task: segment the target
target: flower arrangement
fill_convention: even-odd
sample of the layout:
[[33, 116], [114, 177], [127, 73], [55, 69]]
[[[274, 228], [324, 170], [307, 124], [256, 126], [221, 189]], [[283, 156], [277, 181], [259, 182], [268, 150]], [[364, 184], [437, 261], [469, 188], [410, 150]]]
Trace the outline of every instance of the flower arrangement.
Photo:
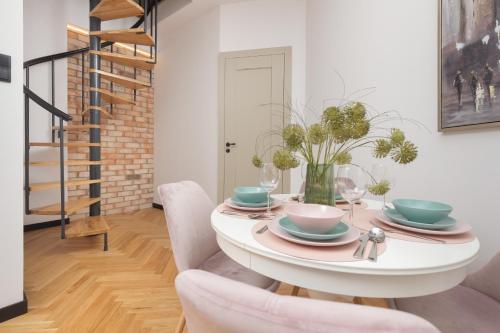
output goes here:
[[[263, 164], [263, 156], [271, 149], [275, 149], [271, 159], [275, 167], [283, 171], [300, 166], [300, 160], [307, 162], [309, 171], [309, 165], [317, 168], [321, 165], [323, 170], [336, 164], [341, 165], [352, 163], [351, 151], [362, 148], [371, 148], [375, 158], [384, 158], [388, 157], [398, 164], [408, 164], [415, 160], [418, 154], [418, 150], [415, 144], [405, 138], [405, 134], [399, 128], [385, 128], [380, 126], [384, 123], [395, 118], [391, 116], [392, 111], [376, 114], [370, 117], [364, 104], [360, 102], [349, 102], [342, 105], [327, 107], [323, 112], [318, 122], [308, 125], [302, 117], [295, 117], [295, 122], [287, 126], [280, 131], [272, 131], [261, 136], [257, 139], [256, 152], [252, 159], [253, 165], [260, 168]], [[282, 144], [277, 146], [269, 147], [259, 154], [258, 149], [260, 141], [268, 135], [278, 135], [282, 140]], [[375, 195], [385, 195], [390, 189], [390, 183], [385, 180], [377, 182], [373, 179], [373, 183], [369, 186], [368, 190]]]

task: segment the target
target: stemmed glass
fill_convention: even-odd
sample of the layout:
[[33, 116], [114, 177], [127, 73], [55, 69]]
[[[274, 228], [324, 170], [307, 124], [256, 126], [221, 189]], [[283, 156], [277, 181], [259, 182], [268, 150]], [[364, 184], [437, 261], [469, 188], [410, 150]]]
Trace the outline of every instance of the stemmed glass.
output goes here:
[[[392, 190], [394, 188], [395, 184], [395, 179], [389, 175], [389, 171], [386, 165], [380, 163], [376, 163], [372, 165], [371, 175], [370, 173], [370, 175], [372, 179], [376, 184], [380, 184], [380, 183], [385, 181], [388, 185], [388, 191]], [[387, 204], [386, 197], [387, 193], [383, 194], [384, 208], [389, 207]]]
[[367, 190], [368, 180], [368, 175], [362, 168], [355, 166], [350, 165], [340, 166], [338, 172], [338, 176], [336, 179], [338, 189], [343, 198], [348, 202], [350, 206], [349, 213], [350, 224], [353, 225], [353, 218], [354, 204], [362, 198], [365, 194]]
[[280, 176], [279, 170], [271, 163], [265, 163], [260, 171], [260, 184], [267, 192], [267, 215], [271, 217], [270, 198], [270, 194], [278, 187]]

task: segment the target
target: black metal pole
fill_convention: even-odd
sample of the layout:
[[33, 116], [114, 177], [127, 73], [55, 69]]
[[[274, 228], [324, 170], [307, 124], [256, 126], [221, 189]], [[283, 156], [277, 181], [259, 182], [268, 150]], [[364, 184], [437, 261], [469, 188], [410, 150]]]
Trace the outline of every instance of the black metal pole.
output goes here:
[[81, 67], [82, 78], [81, 87], [81, 103], [82, 111], [81, 109], [82, 117], [82, 126], [84, 123], [85, 103], [85, 58], [85, 53], [82, 53], [81, 62], [82, 62]]
[[[137, 56], [137, 44], [134, 44], [134, 57]], [[138, 68], [134, 67], [134, 80], [137, 79], [137, 69]], [[132, 90], [134, 91], [134, 101], [136, 101], [137, 95], [137, 89]]]
[[147, 33], [148, 27], [147, 17], [148, 13], [148, 4], [149, 0], [144, 0], [144, 24], [143, 29], [144, 27], [144, 32]]
[[[110, 85], [110, 90], [112, 94], [114, 90], [114, 84], [111, 80]], [[110, 64], [110, 71], [112, 75], [113, 73], [113, 61], [111, 61]], [[111, 103], [110, 106], [110, 114], [113, 114], [113, 103]], [[110, 48], [111, 53], [113, 53], [114, 49], [113, 45], [111, 45]]]
[[[30, 144], [29, 121], [29, 97], [25, 92], [24, 101], [25, 102], [24, 109], [25, 113], [24, 116], [24, 127], [25, 135], [24, 140], [25, 140], [24, 144], [25, 148], [24, 153], [24, 160], [25, 182], [25, 192], [24, 190], [25, 198], [25, 212], [27, 215], [30, 214], [29, 203], [29, 199], [30, 195], [29, 190], [29, 165], [30, 157], [29, 159]], [[26, 86], [29, 90], [29, 65], [26, 69]]]
[[[91, 108], [94, 106], [101, 106], [101, 97], [99, 92], [94, 91], [90, 91], [90, 124], [100, 124], [100, 110]], [[101, 179], [101, 169], [100, 165], [90, 165], [90, 180]], [[88, 74], [90, 75], [90, 88], [100, 88], [100, 74], [93, 72]], [[90, 147], [90, 161], [101, 161], [101, 151], [100, 147]], [[101, 20], [94, 17], [90, 17], [89, 31], [101, 31]], [[100, 128], [90, 128], [90, 143], [100, 143]], [[90, 185], [90, 198], [96, 198], [100, 197], [101, 188], [99, 183]], [[100, 70], [100, 57], [95, 54], [90, 54], [90, 68]], [[95, 36], [90, 36], [90, 50], [94, 50], [99, 51], [101, 46], [99, 37]], [[101, 208], [100, 201], [90, 206], [89, 212], [90, 216], [99, 216], [101, 213]], [[92, 10], [101, 0], [90, 0], [90, 10]]]
[[157, 58], [157, 49], [158, 31], [158, 14], [157, 16], [158, 10], [158, 2], [159, 1], [155, 0], [155, 10], [154, 14], [155, 18], [155, 23], [154, 36], [155, 42], [154, 46], [155, 52], [154, 61], [156, 64]]
[[64, 127], [63, 119], [59, 117], [59, 123], [60, 153], [60, 191], [61, 199], [60, 197], [61, 203], [60, 205], [61, 209], [61, 239], [65, 239], [65, 218], [66, 214], [65, 209], [65, 187], [64, 156], [64, 130], [63, 125]]
[[[153, 7], [151, 3], [150, 5], [151, 5], [150, 22], [150, 32], [152, 36], [153, 34], [153, 30], [154, 26], [153, 24], [154, 16], [153, 18], [154, 14], [154, 5]], [[145, 0], [148, 1], [150, 0]], [[147, 34], [147, 31], [146, 32]]]
[[[54, 67], [55, 63], [53, 59], [51, 62], [51, 100], [52, 106], [55, 106], [55, 69]], [[55, 141], [55, 128], [54, 130], [55, 122], [55, 116], [56, 115], [52, 114], [51, 119], [51, 125], [52, 123], [51, 131], [51, 135], [52, 143], [56, 142]]]

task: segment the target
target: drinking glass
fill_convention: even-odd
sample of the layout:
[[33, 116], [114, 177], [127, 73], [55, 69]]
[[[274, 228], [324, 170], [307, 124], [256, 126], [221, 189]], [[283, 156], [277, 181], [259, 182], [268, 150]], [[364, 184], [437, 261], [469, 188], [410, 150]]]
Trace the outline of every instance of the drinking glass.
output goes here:
[[[381, 183], [379, 182], [385, 181], [389, 183], [389, 191], [393, 189], [395, 185], [395, 178], [390, 175], [389, 174], [389, 170], [386, 165], [380, 163], [376, 163], [372, 165], [371, 173], [370, 175], [372, 179], [373, 183]], [[387, 203], [386, 198], [388, 191], [387, 193], [383, 195], [384, 207], [383, 205], [384, 208], [388, 207]]]
[[268, 216], [271, 216], [270, 200], [270, 196], [271, 192], [275, 190], [278, 187], [280, 176], [279, 170], [271, 163], [265, 163], [260, 171], [260, 184], [267, 192], [267, 212]]
[[338, 176], [336, 180], [339, 191], [343, 198], [348, 202], [350, 207], [349, 212], [349, 216], [350, 224], [353, 225], [353, 216], [354, 204], [362, 198], [365, 194], [367, 190], [368, 182], [368, 175], [362, 168], [355, 166], [350, 165], [347, 165], [339, 167], [338, 172]]

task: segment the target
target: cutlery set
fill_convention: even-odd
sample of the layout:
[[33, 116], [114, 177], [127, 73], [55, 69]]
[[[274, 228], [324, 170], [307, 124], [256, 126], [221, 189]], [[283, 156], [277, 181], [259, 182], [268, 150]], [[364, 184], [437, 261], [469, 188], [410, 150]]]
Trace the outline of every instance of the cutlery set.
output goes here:
[[379, 243], [383, 243], [385, 240], [385, 234], [383, 230], [379, 228], [373, 228], [365, 234], [361, 235], [359, 239], [360, 243], [358, 247], [354, 252], [353, 257], [357, 259], [364, 259], [364, 254], [369, 241], [373, 243], [369, 254], [368, 259], [375, 262], [378, 260], [377, 245]]
[[[396, 227], [379, 216], [369, 222], [372, 227], [359, 237], [359, 230], [355, 228], [356, 233], [351, 233], [347, 236], [341, 237], [353, 227], [346, 225], [348, 230], [342, 231], [343, 224], [340, 220], [344, 214], [345, 209], [326, 206], [305, 204], [286, 206], [286, 215], [277, 219], [278, 215], [270, 213], [270, 207], [264, 204], [265, 192], [248, 187], [235, 188], [235, 196], [224, 203], [231, 209], [222, 210], [220, 213], [228, 215], [237, 216], [253, 220], [272, 220], [255, 232], [259, 235], [269, 231], [286, 240], [305, 245], [318, 246], [330, 246], [347, 244], [358, 239], [359, 244], [353, 254], [355, 259], [364, 259], [368, 243], [372, 244], [367, 259], [375, 263], [378, 259], [377, 244], [385, 242], [386, 234], [396, 234], [444, 244], [444, 240], [417, 233]], [[423, 230], [433, 229], [431, 223], [426, 222], [437, 220], [435, 224], [437, 230], [443, 223], [454, 222], [456, 220], [447, 217], [452, 208], [447, 205], [440, 203], [405, 199], [393, 201], [394, 206], [418, 222], [412, 223], [425, 223]], [[400, 217], [395, 213], [395, 209], [386, 204], [380, 215]], [[290, 197], [290, 201], [303, 202], [304, 197], [300, 195]], [[327, 209], [335, 210], [335, 216], [328, 216]], [[328, 235], [335, 231], [333, 236]], [[431, 232], [422, 232], [426, 235]], [[348, 241], [342, 242], [346, 237]], [[276, 205], [281, 204], [277, 200]], [[334, 238], [339, 239], [338, 243]]]

